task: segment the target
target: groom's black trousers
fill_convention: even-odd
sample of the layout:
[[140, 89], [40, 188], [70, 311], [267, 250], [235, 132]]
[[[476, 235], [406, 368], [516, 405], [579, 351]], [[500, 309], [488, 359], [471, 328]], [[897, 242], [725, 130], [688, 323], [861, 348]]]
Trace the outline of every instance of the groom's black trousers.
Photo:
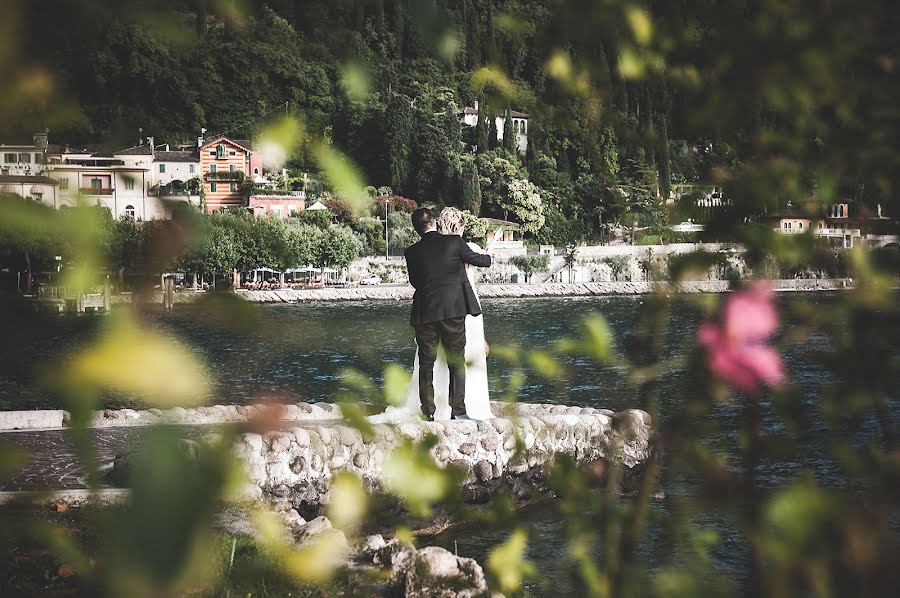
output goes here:
[[449, 368], [449, 401], [453, 417], [465, 415], [465, 356], [466, 337], [465, 316], [413, 326], [418, 347], [419, 367], [419, 394], [423, 414], [428, 418], [433, 418], [435, 411], [434, 398], [435, 394], [433, 382], [435, 363], [439, 344], [443, 345]]

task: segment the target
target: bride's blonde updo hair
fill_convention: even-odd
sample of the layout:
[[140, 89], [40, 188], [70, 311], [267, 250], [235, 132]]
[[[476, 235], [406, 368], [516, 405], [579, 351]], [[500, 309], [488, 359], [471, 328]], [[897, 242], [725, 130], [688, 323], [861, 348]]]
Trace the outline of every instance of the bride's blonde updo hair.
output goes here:
[[452, 207], [446, 207], [441, 212], [437, 224], [438, 229], [441, 234], [450, 235], [462, 235], [465, 227], [465, 218], [463, 212], [456, 208]]

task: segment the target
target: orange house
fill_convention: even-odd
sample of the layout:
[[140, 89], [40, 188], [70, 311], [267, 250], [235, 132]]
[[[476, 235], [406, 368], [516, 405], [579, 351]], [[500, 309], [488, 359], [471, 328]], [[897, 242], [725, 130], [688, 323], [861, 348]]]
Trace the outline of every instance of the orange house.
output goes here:
[[254, 178], [262, 174], [261, 156], [253, 150], [250, 142], [245, 140], [235, 140], [223, 135], [206, 140], [200, 147], [200, 169], [205, 196], [205, 203], [207, 212], [225, 208], [245, 207], [245, 201], [241, 192], [241, 183], [246, 178]]

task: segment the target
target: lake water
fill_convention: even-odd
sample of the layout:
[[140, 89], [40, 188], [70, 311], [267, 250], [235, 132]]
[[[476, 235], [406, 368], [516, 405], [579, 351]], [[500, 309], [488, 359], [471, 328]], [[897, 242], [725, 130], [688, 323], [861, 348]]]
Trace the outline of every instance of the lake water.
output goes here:
[[[408, 304], [384, 302], [276, 305], [219, 313], [188, 306], [169, 313], [156, 312], [145, 316], [149, 325], [177, 337], [206, 363], [216, 384], [216, 403], [242, 403], [263, 399], [331, 401], [342, 391], [341, 371], [354, 367], [378, 382], [387, 363], [412, 364], [414, 352], [412, 329], [407, 325]], [[594, 312], [604, 315], [611, 327], [618, 349], [631, 343], [645, 297], [599, 298], [485, 300], [484, 304], [486, 337], [493, 347], [506, 345], [538, 350], [551, 348], [557, 340], [576, 335], [583, 319]], [[0, 368], [0, 409], [22, 409], [58, 406], [37, 384], [36, 364], [50, 362], [92, 336], [105, 319], [101, 317], [68, 317], [55, 320], [50, 327], [39, 328], [22, 344], [13, 349], [6, 342]], [[559, 381], [548, 381], [527, 368], [518, 400], [614, 409], [640, 407], [622, 372], [578, 357], [563, 358], [564, 374]], [[549, 585], [530, 585], [531, 593], [564, 595], [575, 591], [568, 576], [557, 569], [566, 554], [565, 522], [545, 506], [526, 510], [523, 515], [530, 528], [528, 557], [538, 564]], [[814, 439], [792, 460], [764, 467], [761, 483], [771, 487], [809, 472], [827, 484], [840, 484], [842, 477], [836, 466]], [[815, 350], [827, 349], [824, 337], [813, 336], [808, 342], [792, 346], [784, 356], [791, 380], [807, 400], [812, 402], [833, 377], [813, 359]], [[665, 341], [666, 353], [680, 353], [692, 342], [706, 296], [682, 296], [674, 304]], [[473, 529], [460, 529], [436, 538], [435, 542], [483, 561], [490, 546], [505, 537], [505, 532], [481, 525]], [[739, 571], [745, 552], [739, 535], [717, 513], [709, 513], [706, 523], [719, 532], [720, 538], [713, 564], [727, 576]], [[660, 390], [660, 406], [663, 419], [675, 404], [676, 392], [682, 392], [683, 372], [669, 372]], [[778, 301], [786, 308], [799, 299], [825, 307], [836, 300], [832, 293], [780, 295]], [[492, 358], [489, 362], [491, 388], [506, 389], [511, 371]], [[650, 569], [659, 561], [659, 551], [654, 542], [656, 531], [652, 530], [639, 551]], [[720, 405], [710, 417], [733, 422], [738, 402]], [[726, 428], [710, 441], [721, 448], [733, 445], [737, 431]], [[675, 480], [667, 492], [690, 492], [691, 480]], [[765, 425], [778, 426], [775, 415], [767, 411]], [[128, 405], [127, 400], [108, 398], [108, 406]], [[897, 417], [896, 401], [891, 408]]]

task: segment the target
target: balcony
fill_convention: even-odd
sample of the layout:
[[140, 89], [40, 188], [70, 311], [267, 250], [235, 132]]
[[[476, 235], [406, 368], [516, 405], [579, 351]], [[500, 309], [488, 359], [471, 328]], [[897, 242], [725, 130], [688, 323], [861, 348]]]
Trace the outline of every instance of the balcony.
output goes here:
[[81, 194], [88, 195], [113, 195], [114, 189], [110, 188], [88, 187], [83, 187], [79, 189]]
[[209, 172], [205, 174], [205, 181], [241, 181], [245, 178], [245, 174], [241, 171], [222, 171], [220, 172]]

